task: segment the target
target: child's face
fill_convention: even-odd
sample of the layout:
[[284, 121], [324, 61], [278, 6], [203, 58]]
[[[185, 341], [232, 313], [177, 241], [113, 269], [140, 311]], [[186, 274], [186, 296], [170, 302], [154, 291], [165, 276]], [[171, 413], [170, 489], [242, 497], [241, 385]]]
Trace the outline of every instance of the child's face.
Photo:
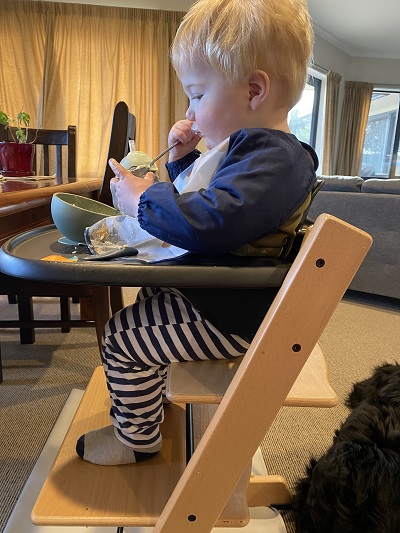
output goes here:
[[184, 89], [190, 101], [186, 116], [190, 120], [195, 122], [193, 128], [204, 136], [206, 147], [210, 149], [217, 145], [236, 131], [242, 128], [250, 127], [249, 100], [249, 92], [247, 83], [233, 85], [228, 83], [222, 76], [209, 66], [202, 62], [198, 61], [193, 68], [189, 67], [180, 73], [180, 78]]

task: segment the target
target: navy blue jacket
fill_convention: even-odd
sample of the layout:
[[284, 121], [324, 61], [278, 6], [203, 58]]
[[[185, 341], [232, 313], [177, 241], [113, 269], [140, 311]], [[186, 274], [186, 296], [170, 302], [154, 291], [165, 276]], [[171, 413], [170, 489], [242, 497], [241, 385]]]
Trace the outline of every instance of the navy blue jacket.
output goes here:
[[[162, 240], [199, 254], [221, 254], [233, 251], [250, 242], [275, 231], [304, 203], [316, 180], [315, 171], [318, 165], [318, 159], [313, 149], [304, 143], [300, 143], [295, 136], [278, 130], [262, 129], [243, 129], [231, 135], [227, 155], [213, 177], [208, 188], [200, 191], [179, 194], [173, 186], [173, 180], [201, 154], [196, 150], [178, 161], [166, 165], [172, 183], [161, 182], [154, 184], [142, 194], [139, 205], [138, 220], [141, 226], [151, 234]], [[276, 293], [277, 289], [181, 289], [181, 291], [205, 317], [223, 332], [237, 334], [249, 340], [255, 333]]]
[[[248, 243], [277, 230], [305, 201], [315, 182], [314, 162], [307, 153], [316, 158], [315, 152], [309, 147], [305, 148], [294, 135], [275, 130], [263, 129], [245, 129], [231, 135], [227, 155], [213, 177], [208, 188], [201, 191], [179, 194], [171, 183], [161, 182], [153, 185], [142, 194], [139, 204], [138, 220], [142, 228], [162, 240], [190, 251], [202, 254], [219, 254], [233, 251]], [[167, 165], [172, 182], [199, 154], [193, 153], [181, 160]]]

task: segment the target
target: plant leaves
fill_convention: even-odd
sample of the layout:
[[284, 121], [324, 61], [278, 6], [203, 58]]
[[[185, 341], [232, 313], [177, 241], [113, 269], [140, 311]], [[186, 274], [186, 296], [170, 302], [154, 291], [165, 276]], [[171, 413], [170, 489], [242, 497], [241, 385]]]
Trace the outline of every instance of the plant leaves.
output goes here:
[[0, 110], [0, 125], [1, 123], [4, 127], [5, 126], [12, 121], [11, 120], [8, 116], [7, 114]]

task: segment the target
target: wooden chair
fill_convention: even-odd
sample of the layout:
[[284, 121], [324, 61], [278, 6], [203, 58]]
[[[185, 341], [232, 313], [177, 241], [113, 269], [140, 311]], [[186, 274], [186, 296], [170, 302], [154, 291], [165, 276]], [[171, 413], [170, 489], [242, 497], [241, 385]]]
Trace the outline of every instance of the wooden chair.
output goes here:
[[[128, 106], [123, 100], [116, 104], [114, 111], [110, 137], [109, 147], [103, 180], [98, 199], [99, 201], [108, 205], [113, 206], [112, 196], [110, 186], [110, 180], [115, 176], [108, 164], [109, 159], [113, 158], [118, 161], [122, 160], [127, 154], [129, 150], [129, 140], [135, 140], [136, 130], [136, 117], [129, 110]], [[110, 306], [112, 315], [123, 307], [122, 287], [113, 286], [108, 289], [109, 294], [103, 291], [103, 298], [94, 305], [92, 291], [88, 294], [83, 295], [80, 300], [81, 304], [81, 308], [86, 307], [88, 316], [93, 319], [97, 330], [97, 336], [100, 348], [101, 342], [101, 338], [104, 322], [104, 317], [108, 315], [103, 311]]]
[[[110, 186], [110, 180], [115, 176], [108, 164], [109, 159], [113, 158], [118, 161], [122, 160], [129, 151], [129, 140], [135, 140], [136, 130], [136, 117], [130, 112], [126, 102], [121, 101], [117, 103], [114, 111], [106, 166], [101, 189], [99, 195], [99, 201], [108, 205], [113, 206], [112, 196]], [[97, 330], [97, 336], [100, 348], [101, 344], [101, 337], [105, 318], [104, 308], [110, 306], [112, 315], [123, 307], [122, 287], [112, 285], [109, 289], [109, 301], [107, 297], [100, 305], [93, 306], [93, 302], [92, 295], [81, 300], [81, 308], [86, 307], [88, 315], [93, 315]]]
[[[39, 146], [42, 151], [35, 149], [34, 169], [43, 168], [43, 174], [48, 175], [54, 171], [57, 184], [76, 181], [76, 126], [70, 126], [65, 130], [53, 130], [28, 128], [27, 141]], [[20, 322], [28, 322], [33, 321], [33, 301], [29, 293], [23, 295], [19, 292], [14, 279], [8, 276], [0, 274], [1, 294], [7, 294], [9, 303], [18, 305], [18, 314]], [[34, 343], [34, 329], [29, 327], [20, 327], [20, 334], [21, 343]], [[60, 306], [61, 320], [69, 322], [69, 302], [66, 296], [61, 296]], [[0, 130], [0, 141], [14, 141], [17, 127], [11, 127]], [[64, 169], [63, 164], [63, 146], [67, 154], [66, 175], [63, 176]], [[15, 325], [7, 325], [7, 321], [3, 321], [2, 327], [15, 327]], [[62, 327], [62, 331], [69, 331], [69, 327]], [[39, 292], [36, 296], [43, 294]], [[54, 146], [54, 153], [51, 151]], [[33, 288], [31, 283], [29, 287]]]
[[[129, 140], [135, 140], [136, 130], [136, 117], [130, 112], [126, 103], [121, 100], [115, 107], [106, 167], [101, 190], [99, 196], [99, 201], [111, 206], [113, 206], [110, 184], [110, 180], [115, 176], [108, 164], [109, 159], [113, 158], [118, 161], [121, 161], [129, 151]], [[112, 315], [123, 307], [122, 287], [114, 286], [110, 288], [110, 303]], [[102, 332], [98, 331], [98, 339]]]
[[[105, 310], [109, 314], [108, 308], [110, 300], [109, 287], [102, 287], [101, 291], [97, 290], [96, 299], [96, 304], [92, 306], [99, 318], [95, 316], [83, 317], [81, 319], [71, 320], [70, 307], [70, 297], [77, 301], [92, 301], [93, 297], [92, 287], [83, 285], [35, 282], [0, 274], [0, 289], [3, 294], [17, 294], [18, 320], [0, 320], [0, 328], [13, 328], [18, 327], [20, 331], [20, 340], [22, 344], [32, 344], [35, 340], [35, 327], [43, 327], [47, 328], [60, 327], [63, 332], [69, 332], [71, 327], [81, 327], [96, 326], [98, 339], [101, 337]], [[107, 160], [112, 157], [118, 160], [122, 159], [128, 152], [128, 141], [135, 138], [135, 117], [130, 112], [125, 102], [119, 102], [115, 107], [111, 132], [109, 150]], [[48, 320], [34, 320], [32, 296], [60, 296], [60, 319]], [[112, 205], [109, 183], [113, 174], [107, 163], [99, 200]], [[111, 289], [111, 309], [119, 309], [123, 306], [121, 288], [116, 287]], [[49, 130], [38, 130], [37, 142], [41, 142], [45, 139], [40, 132]], [[75, 143], [75, 138], [72, 134], [70, 139], [74, 138]]]
[[[279, 476], [258, 479], [249, 475], [251, 460], [282, 405], [306, 401], [321, 394], [309, 390], [309, 385], [326, 379], [325, 367], [320, 365], [322, 355], [315, 345], [371, 245], [372, 239], [368, 234], [329, 215], [321, 215], [311, 229], [247, 352], [233, 374], [223, 379], [227, 387], [226, 391], [212, 390], [217, 406], [203, 406], [195, 417], [199, 442], [187, 465], [185, 449], [185, 403], [173, 403], [165, 409], [165, 420], [162, 426], [163, 446], [159, 454], [147, 462], [131, 465], [102, 467], [82, 461], [75, 454], [76, 439], [83, 433], [109, 424], [109, 401], [103, 372], [100, 366], [94, 373], [32, 512], [32, 520], [35, 524], [73, 526], [117, 526], [120, 533], [124, 526], [154, 526], [154, 533], [172, 533], [181, 532], [208, 533], [215, 526], [243, 527], [249, 520], [248, 505], [265, 506], [288, 501], [288, 490]], [[173, 401], [185, 402], [210, 401], [204, 391], [212, 389], [218, 380], [217, 365], [200, 362], [192, 364], [202, 375], [210, 373], [215, 379], [205, 385], [197, 370], [187, 370], [187, 363], [175, 365], [204, 384], [192, 386], [181, 395], [186, 379], [174, 379], [175, 366], [170, 365], [169, 394]], [[323, 396], [332, 396], [331, 389], [324, 387]], [[319, 368], [317, 379], [311, 373]], [[174, 384], [178, 383], [178, 390], [174, 392]], [[221, 365], [231, 366], [231, 361]]]
[[107, 161], [111, 158], [121, 161], [129, 151], [129, 140], [135, 140], [136, 130], [136, 119], [134, 115], [130, 113], [127, 104], [121, 100], [116, 106], [114, 112], [107, 160], [102, 187], [99, 196], [99, 201], [111, 206], [113, 205], [110, 187], [110, 180], [115, 176]]
[[[72, 182], [76, 181], [76, 126], [70, 126], [65, 130], [58, 130], [40, 129], [28, 128], [27, 142], [31, 142], [39, 147], [43, 150], [35, 150], [35, 162], [34, 167], [35, 171], [40, 168], [43, 168], [43, 175], [47, 175], [56, 174], [56, 180], [58, 184], [65, 182]], [[6, 130], [1, 129], [0, 137], [0, 141], [13, 141], [15, 138], [16, 127], [11, 127]], [[67, 157], [66, 174], [63, 178], [63, 146], [67, 147], [65, 149]], [[52, 154], [51, 147], [54, 147], [56, 153]], [[42, 157], [42, 166], [40, 163], [40, 157]], [[53, 163], [53, 157], [54, 155], [54, 166]]]

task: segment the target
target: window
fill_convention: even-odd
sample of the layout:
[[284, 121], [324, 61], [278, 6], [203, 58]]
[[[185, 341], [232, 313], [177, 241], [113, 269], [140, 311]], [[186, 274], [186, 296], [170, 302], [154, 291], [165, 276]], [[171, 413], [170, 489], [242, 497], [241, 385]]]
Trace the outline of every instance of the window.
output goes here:
[[364, 177], [369, 177], [374, 176], [382, 178], [389, 178], [400, 177], [400, 163], [399, 146], [400, 124], [399, 116], [400, 114], [400, 91], [392, 91], [377, 89], [373, 91], [367, 125], [364, 143], [360, 175]]
[[313, 69], [309, 69], [309, 75], [301, 99], [289, 113], [289, 126], [291, 131], [299, 140], [309, 144], [315, 149], [320, 159], [322, 155], [323, 125], [325, 95], [326, 79], [325, 75]]

